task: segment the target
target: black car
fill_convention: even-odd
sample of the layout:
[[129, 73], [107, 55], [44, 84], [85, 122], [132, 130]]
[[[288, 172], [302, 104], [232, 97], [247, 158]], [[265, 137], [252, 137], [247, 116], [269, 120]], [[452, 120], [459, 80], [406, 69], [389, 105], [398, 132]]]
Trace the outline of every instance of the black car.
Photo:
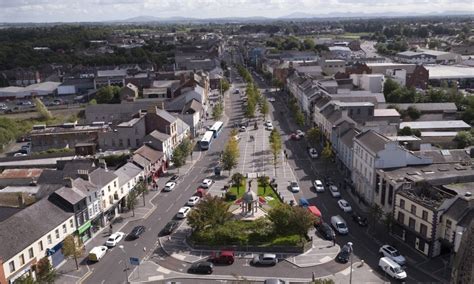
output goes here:
[[173, 182], [177, 183], [179, 178], [179, 176], [178, 175], [174, 175], [167, 181], [169, 182]]
[[329, 224], [325, 223], [321, 223], [318, 227], [317, 225], [317, 229], [324, 239], [329, 240], [333, 240], [335, 237], [335, 233], [334, 231]]
[[341, 263], [347, 263], [349, 260], [351, 252], [351, 248], [347, 244], [343, 246], [343, 247], [336, 257], [336, 260]]
[[168, 235], [170, 234], [178, 227], [179, 223], [179, 222], [175, 220], [171, 220], [173, 221], [168, 222], [165, 226], [161, 232], [161, 235]]
[[204, 273], [211, 274], [213, 271], [213, 264], [210, 262], [204, 261], [200, 261], [202, 262], [193, 263], [189, 269], [189, 272], [194, 273]]
[[360, 226], [364, 227], [368, 225], [368, 221], [367, 217], [364, 217], [355, 212], [352, 215], [352, 217], [353, 221], [357, 223]]
[[128, 235], [128, 239], [135, 239], [139, 238], [140, 235], [145, 232], [146, 228], [145, 226], [140, 226], [142, 225], [134, 227], [130, 234]]

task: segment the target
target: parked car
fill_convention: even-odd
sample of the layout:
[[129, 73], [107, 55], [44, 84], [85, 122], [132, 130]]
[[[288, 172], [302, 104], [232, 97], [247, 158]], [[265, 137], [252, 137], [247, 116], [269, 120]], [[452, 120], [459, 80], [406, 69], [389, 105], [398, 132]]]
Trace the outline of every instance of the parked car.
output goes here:
[[109, 237], [105, 244], [108, 247], [113, 247], [117, 245], [123, 238], [125, 234], [126, 233], [120, 232], [116, 232], [109, 236]]
[[179, 177], [178, 175], [174, 175], [167, 181], [169, 182], [173, 182], [177, 184], [178, 182]]
[[201, 182], [201, 186], [202, 188], [206, 188], [206, 189], [210, 187], [212, 185], [213, 181], [214, 180], [208, 179], [204, 179], [202, 183]]
[[167, 184], [166, 182], [164, 189], [163, 187], [163, 191], [168, 192], [172, 191], [175, 188], [176, 184], [175, 182], [168, 182]]
[[367, 217], [364, 217], [355, 212], [352, 215], [352, 217], [353, 221], [357, 223], [360, 226], [364, 227], [368, 225], [368, 221]]
[[341, 196], [339, 190], [338, 192], [338, 188], [336, 186], [332, 185], [330, 185], [329, 188], [330, 194], [331, 192], [332, 197], [337, 198]]
[[335, 237], [335, 233], [334, 231], [328, 223], [323, 222], [316, 227], [318, 232], [322, 235], [324, 239], [329, 240], [333, 240]]
[[343, 211], [347, 213], [347, 212], [351, 212], [352, 211], [352, 207], [350, 205], [345, 199], [339, 199], [341, 200], [337, 200], [339, 201], [337, 202], [339, 206]]
[[88, 257], [89, 261], [98, 262], [106, 253], [108, 248], [105, 246], [96, 246], [90, 250]]
[[390, 258], [392, 260], [401, 266], [403, 266], [406, 264], [406, 260], [404, 256], [401, 255], [397, 249], [389, 245], [383, 245], [379, 250], [379, 254], [382, 256]]
[[294, 193], [296, 193], [300, 191], [300, 188], [297, 182], [296, 181], [292, 181], [291, 183], [290, 181], [290, 190]]
[[191, 196], [188, 200], [186, 204], [188, 206], [192, 207], [194, 206], [199, 202], [200, 198], [199, 196]]
[[161, 232], [161, 235], [169, 235], [179, 226], [180, 222], [175, 220], [170, 220], [165, 226]]
[[339, 215], [337, 215], [331, 217], [331, 224], [335, 231], [342, 235], [348, 234], [349, 232], [347, 225], [343, 218]]
[[299, 140], [302, 138], [295, 133], [293, 133], [290, 135], [290, 139], [293, 140]]
[[397, 263], [391, 259], [387, 257], [383, 257], [379, 259], [379, 267], [387, 274], [393, 278], [397, 280], [403, 280], [407, 278], [407, 274], [401, 266]]
[[176, 216], [178, 219], [182, 219], [186, 218], [189, 213], [191, 209], [191, 208], [186, 206], [181, 208], [180, 208]]
[[211, 274], [213, 271], [213, 265], [211, 262], [205, 261], [201, 261], [199, 262], [193, 263], [189, 269], [189, 272], [194, 273], [202, 273]]
[[273, 97], [271, 97], [267, 99], [269, 100], [267, 101], [271, 102], [275, 102], [277, 100]]
[[344, 245], [340, 252], [338, 253], [336, 257], [336, 261], [340, 262], [341, 263], [347, 263], [349, 260], [351, 253], [351, 248], [348, 244]]
[[272, 123], [270, 121], [270, 123], [266, 125], [266, 130], [272, 131], [274, 128]]
[[212, 252], [211, 257], [210, 255], [209, 261], [213, 263], [227, 264], [230, 265], [234, 263], [235, 257], [235, 256], [233, 251], [225, 250], [224, 251], [214, 252]]
[[239, 132], [245, 132], [246, 130], [246, 126], [242, 125], [241, 127], [240, 125]]
[[139, 226], [134, 227], [130, 234], [129, 233], [128, 238], [132, 240], [135, 239], [139, 238], [140, 235], [145, 232], [146, 228], [146, 227], [141, 225]]
[[265, 254], [261, 254], [254, 257], [251, 262], [254, 265], [276, 265], [278, 262], [278, 260], [275, 254], [271, 254], [267, 253]]
[[300, 137], [301, 138], [303, 138], [305, 135], [306, 134], [302, 131], [298, 129], [297, 131], [296, 129], [296, 135]]
[[308, 151], [309, 154], [312, 159], [314, 159], [318, 158], [318, 153], [316, 149], [314, 148], [309, 148]]
[[269, 278], [271, 279], [265, 279], [263, 283], [264, 284], [283, 284], [290, 283], [283, 280], [274, 278]]
[[26, 154], [17, 152], [15, 153], [14, 153], [13, 157], [24, 157], [29, 155]]
[[1, 103], [0, 106], [0, 110], [7, 110], [8, 108], [9, 107], [5, 104]]
[[322, 192], [326, 191], [324, 189], [323, 182], [322, 184], [321, 180], [315, 180], [313, 184], [315, 188], [315, 191], [318, 192]]

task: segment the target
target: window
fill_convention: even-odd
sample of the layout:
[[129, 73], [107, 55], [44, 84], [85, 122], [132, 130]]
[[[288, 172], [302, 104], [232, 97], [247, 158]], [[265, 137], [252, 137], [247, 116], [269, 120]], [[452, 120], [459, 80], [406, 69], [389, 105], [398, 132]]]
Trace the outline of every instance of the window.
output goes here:
[[422, 219], [426, 221], [428, 220], [428, 212], [424, 210], [422, 212]]
[[14, 261], [10, 261], [9, 264], [10, 273], [13, 273], [15, 270], [15, 266]]
[[130, 147], [131, 145], [131, 141], [128, 137], [127, 139], [127, 146]]
[[123, 187], [122, 186], [120, 191], [122, 195], [124, 192]]
[[56, 229], [55, 232], [56, 239], [59, 239], [60, 237], [59, 229]]
[[34, 253], [33, 248], [29, 248], [28, 253], [29, 253], [29, 257], [30, 259], [34, 257]]
[[392, 185], [390, 183], [389, 185], [388, 201], [389, 206], [390, 205], [392, 205], [393, 195], [393, 191], [394, 189]]
[[67, 232], [67, 228], [66, 224], [63, 224], [62, 229], [63, 227], [63, 234], [66, 234]]
[[416, 219], [414, 219], [410, 217], [409, 220], [409, 228], [414, 229], [415, 229], [415, 223], [416, 225], [415, 220]]
[[415, 205], [411, 205], [411, 210], [410, 210], [412, 214], [416, 215], [416, 206]]
[[104, 196], [105, 196], [104, 190], [101, 191], [103, 197]]
[[87, 198], [89, 199], [89, 203], [92, 202], [92, 197], [90, 196]]
[[398, 214], [398, 215], [397, 219], [399, 223], [404, 224], [404, 215], [403, 213], [399, 211]]
[[52, 244], [52, 239], [50, 233], [47, 237], [47, 240], [48, 244]]
[[114, 187], [118, 186], [116, 185], [116, 181], [114, 181]]
[[97, 198], [98, 196], [97, 197], [97, 192], [94, 192], [94, 197]]
[[420, 232], [422, 236], [426, 237], [427, 235], [427, 226], [423, 224], [420, 224]]
[[137, 148], [140, 144], [140, 141], [141, 140], [137, 139], [136, 139], [135, 143], [136, 141], [136, 143]]
[[383, 206], [385, 205], [386, 193], [386, 188], [384, 187], [382, 187], [381, 192], [381, 205]]
[[404, 199], [400, 199], [400, 208], [405, 209], [405, 200]]
[[43, 242], [41, 241], [39, 241], [38, 244], [39, 250], [42, 251], [44, 250]]
[[20, 260], [20, 266], [25, 264], [25, 259], [23, 254], [21, 254], [19, 258]]
[[357, 114], [360, 115], [361, 111], [361, 109], [359, 108], [357, 108]]
[[111, 188], [110, 190], [110, 185], [108, 185], [108, 192], [110, 192]]
[[72, 218], [70, 221], [70, 228], [73, 228], [74, 227], [74, 223]]
[[119, 139], [119, 147], [122, 147], [123, 145], [123, 139]]

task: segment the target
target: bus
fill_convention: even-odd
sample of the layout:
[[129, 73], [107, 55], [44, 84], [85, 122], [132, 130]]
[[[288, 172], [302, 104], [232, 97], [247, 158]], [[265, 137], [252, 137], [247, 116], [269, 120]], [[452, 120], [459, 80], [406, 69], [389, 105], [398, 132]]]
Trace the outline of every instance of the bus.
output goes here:
[[205, 150], [209, 149], [211, 143], [214, 136], [214, 133], [211, 131], [206, 131], [203, 137], [200, 141], [200, 146], [201, 150]]
[[218, 138], [217, 137], [222, 129], [223, 127], [223, 122], [219, 121], [218, 121], [213, 124], [213, 126], [208, 130], [212, 131], [214, 135], [213, 136], [214, 138]]

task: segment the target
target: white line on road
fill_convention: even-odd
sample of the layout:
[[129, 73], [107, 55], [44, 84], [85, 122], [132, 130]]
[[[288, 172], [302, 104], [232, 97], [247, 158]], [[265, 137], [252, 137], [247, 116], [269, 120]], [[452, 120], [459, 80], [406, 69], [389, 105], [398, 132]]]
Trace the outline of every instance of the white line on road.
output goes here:
[[174, 203], [170, 204], [170, 205], [166, 211], [166, 212], [170, 212], [168, 211], [173, 207]]
[[178, 201], [182, 196], [182, 194], [179, 194], [179, 196], [177, 198]]
[[122, 260], [121, 260], [117, 263], [120, 264], [124, 261]]
[[138, 244], [139, 243], [135, 243], [134, 246], [137, 246]]

